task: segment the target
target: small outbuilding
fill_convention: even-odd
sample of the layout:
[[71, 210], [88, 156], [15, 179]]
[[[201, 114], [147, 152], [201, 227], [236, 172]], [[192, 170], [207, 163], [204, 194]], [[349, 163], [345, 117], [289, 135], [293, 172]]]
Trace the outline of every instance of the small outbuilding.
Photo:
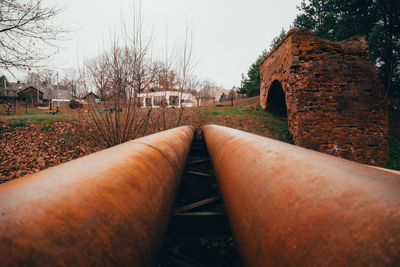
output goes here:
[[25, 88], [18, 92], [18, 98], [24, 101], [29, 101], [33, 103], [35, 103], [33, 102], [43, 101], [44, 97], [44, 93], [37, 87], [32, 85]]
[[91, 104], [95, 103], [99, 103], [100, 101], [100, 97], [98, 97], [95, 93], [91, 92], [89, 92], [89, 93], [82, 97], [81, 100], [84, 103], [91, 103]]

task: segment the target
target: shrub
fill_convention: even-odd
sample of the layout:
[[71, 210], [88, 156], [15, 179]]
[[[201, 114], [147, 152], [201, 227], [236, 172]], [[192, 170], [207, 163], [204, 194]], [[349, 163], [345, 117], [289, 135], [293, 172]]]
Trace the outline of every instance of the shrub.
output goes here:
[[225, 102], [227, 99], [225, 94], [223, 92], [219, 99], [219, 102]]
[[78, 101], [74, 100], [71, 100], [69, 104], [69, 107], [72, 109], [80, 108], [81, 106], [81, 105]]

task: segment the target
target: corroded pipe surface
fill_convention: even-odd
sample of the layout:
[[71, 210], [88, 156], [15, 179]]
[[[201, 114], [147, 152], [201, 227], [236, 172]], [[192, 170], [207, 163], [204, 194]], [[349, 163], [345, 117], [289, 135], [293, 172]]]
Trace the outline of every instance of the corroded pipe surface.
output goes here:
[[14, 265], [35, 266], [150, 266], [155, 265], [179, 184], [188, 152], [193, 138], [193, 129], [189, 127], [180, 127], [125, 143], [97, 153], [0, 185], [0, 266]]
[[203, 128], [208, 150], [212, 159], [231, 226], [243, 263], [248, 266], [296, 266], [300, 265], [317, 266], [335, 265], [356, 266], [371, 266], [398, 265], [400, 261], [400, 175], [287, 144], [281, 142], [221, 126], [209, 125]]

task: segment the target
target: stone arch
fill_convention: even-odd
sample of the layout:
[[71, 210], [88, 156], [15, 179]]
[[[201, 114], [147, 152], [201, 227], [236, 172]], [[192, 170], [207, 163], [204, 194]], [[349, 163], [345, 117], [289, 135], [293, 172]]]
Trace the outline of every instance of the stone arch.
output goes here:
[[267, 109], [272, 112], [278, 114], [278, 115], [287, 116], [287, 106], [286, 102], [285, 93], [281, 83], [277, 80], [274, 80], [268, 90], [267, 99]]
[[331, 42], [320, 38], [306, 30], [298, 29], [292, 29], [269, 53], [260, 63], [260, 104], [262, 108], [284, 113], [285, 107], [288, 123], [288, 128], [293, 136], [294, 144], [371, 165], [385, 166], [389, 159], [389, 148], [387, 139], [388, 125], [388, 112], [380, 93], [381, 88], [374, 63], [370, 61], [368, 46], [364, 38], [358, 36], [339, 42]]

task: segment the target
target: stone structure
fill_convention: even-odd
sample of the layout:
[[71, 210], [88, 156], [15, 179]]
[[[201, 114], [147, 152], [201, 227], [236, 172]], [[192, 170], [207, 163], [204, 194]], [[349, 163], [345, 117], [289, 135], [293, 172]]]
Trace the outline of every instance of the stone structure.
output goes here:
[[306, 30], [292, 29], [283, 39], [263, 60], [260, 64], [261, 85], [260, 99], [262, 108], [281, 113], [287, 114], [289, 130], [293, 135], [295, 144], [304, 147], [331, 154], [363, 163], [380, 166], [384, 166], [389, 161], [388, 132], [388, 116], [387, 105], [381, 95], [381, 86], [379, 82], [374, 64], [370, 61], [368, 47], [363, 37], [357, 36], [341, 42], [329, 42], [318, 37]]

